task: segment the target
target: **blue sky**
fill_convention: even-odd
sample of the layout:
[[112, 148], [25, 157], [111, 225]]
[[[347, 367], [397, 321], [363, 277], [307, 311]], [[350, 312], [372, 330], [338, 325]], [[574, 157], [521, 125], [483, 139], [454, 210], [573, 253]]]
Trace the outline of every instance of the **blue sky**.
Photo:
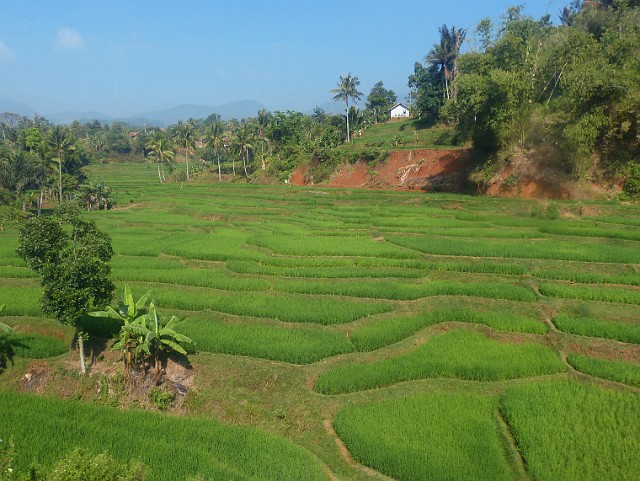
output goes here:
[[[339, 76], [350, 72], [361, 80], [360, 90], [366, 95], [375, 82], [382, 80], [387, 87], [404, 94], [415, 61], [420, 61], [438, 39], [438, 26], [443, 24], [472, 29], [482, 17], [489, 17], [497, 21], [508, 6], [518, 2], [503, 0], [450, 0], [445, 2], [392, 0], [347, 1], [327, 0], [246, 1], [186, 0], [182, 2], [138, 0], [3, 0], [0, 21], [0, 97], [26, 104], [43, 114], [72, 110], [95, 111], [120, 116], [167, 108], [186, 103], [218, 105], [237, 100], [257, 100], [272, 110], [307, 111], [330, 100], [329, 90], [334, 88]], [[556, 22], [559, 10], [570, 0], [537, 0], [525, 4], [525, 13], [537, 17], [550, 13]]]

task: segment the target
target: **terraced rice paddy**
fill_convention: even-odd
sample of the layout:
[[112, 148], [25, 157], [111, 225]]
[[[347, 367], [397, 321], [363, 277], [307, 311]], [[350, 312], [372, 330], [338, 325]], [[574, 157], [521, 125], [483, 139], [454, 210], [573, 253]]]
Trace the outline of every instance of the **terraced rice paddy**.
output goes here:
[[[7, 304], [2, 321], [15, 328], [13, 362], [0, 377], [0, 439], [15, 438], [19, 468], [25, 469], [34, 457], [47, 466], [59, 454], [81, 444], [98, 452], [109, 451], [118, 459], [141, 459], [154, 467], [154, 479], [180, 479], [200, 473], [210, 479], [385, 479], [379, 472], [398, 480], [553, 480], [637, 479], [640, 436], [636, 424], [640, 405], [640, 209], [635, 205], [560, 202], [558, 219], [541, 218], [544, 207], [537, 201], [478, 198], [458, 195], [219, 184], [157, 184], [152, 165], [102, 165], [90, 170], [116, 189], [117, 210], [86, 213], [114, 239], [113, 280], [120, 289], [127, 282], [138, 297], [150, 289], [162, 312], [184, 319], [177, 329], [196, 340], [199, 353], [191, 357], [189, 392], [174, 411], [182, 417], [108, 409], [95, 403], [132, 407], [117, 394], [107, 343], [95, 355], [95, 375], [85, 380], [71, 374], [77, 353], [69, 349], [73, 333], [40, 313], [38, 280], [15, 254], [17, 227], [0, 232], [0, 304]], [[123, 441], [115, 431], [92, 424], [98, 418], [154, 431], [164, 447], [193, 440], [193, 453], [180, 448], [158, 460], [137, 440]], [[57, 418], [69, 415], [81, 420], [65, 439], [54, 437], [64, 429]], [[85, 319], [93, 338], [109, 334], [115, 328]], [[17, 394], [27, 391], [89, 401], [94, 405]], [[42, 373], [42, 384], [24, 383], [25, 372]], [[40, 420], [29, 420], [25, 410], [37, 409]]]

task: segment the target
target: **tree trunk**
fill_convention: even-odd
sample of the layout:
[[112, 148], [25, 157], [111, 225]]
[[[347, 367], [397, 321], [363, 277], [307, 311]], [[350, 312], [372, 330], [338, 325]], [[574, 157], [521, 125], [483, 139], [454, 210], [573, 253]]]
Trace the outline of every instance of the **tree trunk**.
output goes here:
[[217, 163], [218, 167], [219, 181], [221, 181], [222, 180], [221, 175], [221, 169], [220, 158], [219, 153], [215, 153], [217, 154]]
[[37, 201], [37, 213], [39, 217], [41, 214], [42, 206], [44, 195], [44, 191], [41, 189], [40, 195]]
[[243, 158], [243, 164], [245, 175], [245, 176], [248, 180], [249, 178], [247, 170], [248, 155], [248, 151], [246, 149], [245, 151], [245, 155]]
[[59, 175], [59, 199], [60, 205], [63, 201], [62, 182], [62, 160], [60, 152], [58, 152]]
[[235, 156], [233, 156], [232, 159], [232, 167], [234, 178], [236, 174], [235, 167]]
[[163, 181], [160, 169], [160, 164], [158, 164], [157, 166], [158, 172], [159, 180], [162, 184]]
[[345, 100], [346, 110], [346, 118], [347, 138], [347, 143], [351, 142], [350, 141], [350, 133], [349, 118], [349, 114], [348, 99]]
[[185, 150], [186, 166], [186, 176], [188, 182], [190, 180], [189, 169], [189, 165], [188, 150]]
[[81, 331], [77, 331], [78, 347], [80, 355], [80, 359], [81, 373], [83, 375], [85, 375], [87, 371], [86, 367], [86, 363], [84, 349], [84, 333]]

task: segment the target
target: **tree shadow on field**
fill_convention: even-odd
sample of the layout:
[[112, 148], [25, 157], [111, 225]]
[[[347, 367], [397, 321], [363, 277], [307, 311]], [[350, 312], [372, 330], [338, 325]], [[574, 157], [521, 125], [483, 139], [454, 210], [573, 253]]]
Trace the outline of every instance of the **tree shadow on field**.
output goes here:
[[[123, 324], [120, 320], [102, 317], [95, 317], [85, 314], [80, 321], [80, 327], [88, 336], [88, 340], [84, 342], [85, 355], [90, 355], [90, 365], [94, 364], [96, 359], [101, 357], [107, 349], [109, 342], [118, 335]], [[77, 332], [72, 341], [72, 348], [77, 348], [78, 343]]]

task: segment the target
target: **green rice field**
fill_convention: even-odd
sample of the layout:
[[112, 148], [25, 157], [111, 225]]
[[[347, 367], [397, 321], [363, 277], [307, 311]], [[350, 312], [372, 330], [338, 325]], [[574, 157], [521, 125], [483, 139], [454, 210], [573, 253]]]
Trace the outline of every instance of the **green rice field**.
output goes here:
[[449, 194], [242, 184], [159, 183], [152, 164], [107, 164], [89, 166], [89, 177], [103, 178], [113, 189], [117, 205], [113, 210], [84, 213], [113, 238], [112, 279], [119, 291], [130, 284], [136, 299], [149, 290], [161, 312], [181, 319], [176, 329], [194, 340], [198, 349], [183, 366], [167, 368], [167, 378], [183, 387], [186, 394], [175, 397], [167, 414], [159, 413], [153, 402], [128, 394], [119, 356], [110, 349], [119, 326], [94, 317], [82, 319], [90, 337], [90, 377], [77, 375], [78, 353], [71, 330], [40, 311], [40, 281], [16, 254], [19, 226], [7, 222], [0, 234], [0, 305], [7, 305], [0, 320], [15, 330], [9, 337], [12, 355], [0, 377], [0, 440], [12, 439], [16, 448], [15, 469], [25, 471], [34, 460], [46, 467], [79, 445], [95, 453], [107, 452], [121, 462], [140, 460], [150, 468], [152, 479], [184, 481], [191, 476], [211, 480], [514, 480], [638, 480], [640, 443], [640, 207], [611, 201], [556, 201], [557, 219], [544, 217], [547, 201], [488, 198]]

